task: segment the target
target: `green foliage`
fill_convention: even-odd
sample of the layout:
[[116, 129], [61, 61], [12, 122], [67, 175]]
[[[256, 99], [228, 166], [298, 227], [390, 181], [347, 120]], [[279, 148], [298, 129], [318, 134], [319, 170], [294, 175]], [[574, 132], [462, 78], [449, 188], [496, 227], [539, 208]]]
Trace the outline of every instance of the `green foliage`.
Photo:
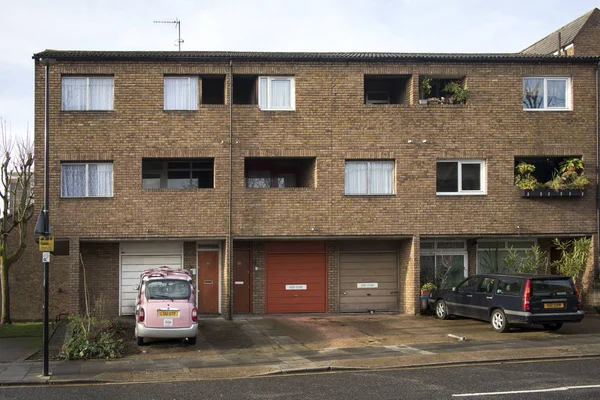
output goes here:
[[546, 272], [549, 261], [548, 254], [547, 252], [541, 250], [540, 246], [532, 246], [532, 248], [524, 251], [519, 251], [512, 248], [509, 249], [509, 254], [504, 259], [505, 266], [510, 273], [539, 273]]
[[529, 190], [535, 190], [541, 186], [535, 177], [532, 175], [535, 170], [535, 166], [524, 162], [520, 162], [515, 168], [516, 172], [515, 177], [515, 183], [520, 189]]
[[31, 322], [29, 323], [20, 323], [4, 324], [0, 324], [0, 338], [27, 337], [42, 337], [42, 322]]
[[420, 85], [422, 93], [424, 98], [428, 98], [431, 94], [432, 89], [432, 85], [431, 84], [432, 78], [425, 76], [424, 75], [421, 79]]
[[114, 321], [98, 319], [91, 317], [85, 317], [78, 315], [71, 315], [66, 329], [70, 334], [70, 338], [63, 346], [63, 351], [67, 360], [74, 359], [105, 358], [114, 358], [118, 357], [122, 354], [124, 347], [123, 339], [117, 339], [120, 333], [126, 328], [122, 325]]
[[585, 267], [591, 246], [591, 238], [584, 238], [561, 241], [560, 239], [556, 238], [553, 242], [557, 249], [561, 251], [561, 256], [559, 260], [555, 260], [552, 265], [558, 272], [559, 274], [572, 277], [575, 279], [581, 273]]
[[469, 94], [469, 91], [463, 88], [458, 81], [452, 81], [447, 83], [443, 90], [445, 92], [451, 95], [454, 103], [457, 104], [465, 104]]
[[571, 158], [563, 160], [559, 165], [559, 170], [561, 175], [568, 171], [571, 171], [579, 173], [583, 172], [584, 168], [584, 166], [583, 161], [579, 158], [573, 157], [575, 158]]
[[422, 290], [427, 291], [432, 291], [437, 289], [437, 287], [434, 283], [430, 282], [426, 282], [421, 288]]

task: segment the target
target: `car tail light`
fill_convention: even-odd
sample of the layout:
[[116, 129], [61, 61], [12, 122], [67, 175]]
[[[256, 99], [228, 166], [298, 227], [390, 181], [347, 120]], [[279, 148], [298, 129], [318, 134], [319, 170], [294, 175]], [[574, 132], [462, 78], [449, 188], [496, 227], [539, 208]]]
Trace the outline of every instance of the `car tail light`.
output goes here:
[[197, 322], [197, 315], [198, 317], [197, 309], [195, 308], [192, 309], [191, 318], [193, 322]]
[[138, 318], [139, 322], [144, 322], [145, 318], [145, 312], [143, 308], [140, 308], [138, 315]]
[[530, 307], [531, 287], [531, 280], [528, 279], [526, 282], [525, 287], [523, 298], [523, 303], [522, 305], [523, 311], [530, 311]]
[[582, 303], [580, 294], [575, 284], [573, 282], [573, 286], [576, 296], [577, 296], [578, 308], [580, 311], [582, 307]]

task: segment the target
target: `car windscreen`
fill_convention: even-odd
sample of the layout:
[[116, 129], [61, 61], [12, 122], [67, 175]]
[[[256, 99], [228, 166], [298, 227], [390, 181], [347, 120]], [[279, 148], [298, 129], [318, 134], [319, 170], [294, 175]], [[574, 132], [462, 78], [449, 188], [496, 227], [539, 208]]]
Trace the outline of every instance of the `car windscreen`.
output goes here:
[[161, 300], [165, 299], [170, 300], [180, 300], [189, 299], [191, 292], [191, 286], [189, 282], [182, 280], [153, 280], [146, 283], [145, 293], [147, 300]]
[[541, 280], [533, 279], [531, 282], [531, 296], [559, 296], [572, 295], [574, 294], [574, 290], [570, 279], [551, 279]]

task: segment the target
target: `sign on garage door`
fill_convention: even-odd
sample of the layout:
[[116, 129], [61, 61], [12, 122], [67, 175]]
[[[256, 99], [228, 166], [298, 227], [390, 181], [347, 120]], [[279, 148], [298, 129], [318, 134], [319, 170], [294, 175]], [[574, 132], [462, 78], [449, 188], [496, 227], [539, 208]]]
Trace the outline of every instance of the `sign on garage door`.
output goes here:
[[139, 283], [140, 275], [145, 269], [166, 266], [174, 268], [182, 268], [182, 242], [123, 242], [121, 245], [121, 277], [120, 300], [120, 309], [121, 315], [133, 315], [135, 312], [135, 303], [137, 292], [132, 288]]

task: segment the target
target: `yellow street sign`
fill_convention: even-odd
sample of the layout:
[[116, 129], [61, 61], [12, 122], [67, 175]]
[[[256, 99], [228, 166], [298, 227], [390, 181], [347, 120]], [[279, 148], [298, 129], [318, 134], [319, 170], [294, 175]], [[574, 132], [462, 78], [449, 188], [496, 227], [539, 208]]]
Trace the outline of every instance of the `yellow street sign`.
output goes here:
[[46, 252], [53, 252], [54, 250], [54, 236], [41, 236], [39, 240], [39, 251]]

